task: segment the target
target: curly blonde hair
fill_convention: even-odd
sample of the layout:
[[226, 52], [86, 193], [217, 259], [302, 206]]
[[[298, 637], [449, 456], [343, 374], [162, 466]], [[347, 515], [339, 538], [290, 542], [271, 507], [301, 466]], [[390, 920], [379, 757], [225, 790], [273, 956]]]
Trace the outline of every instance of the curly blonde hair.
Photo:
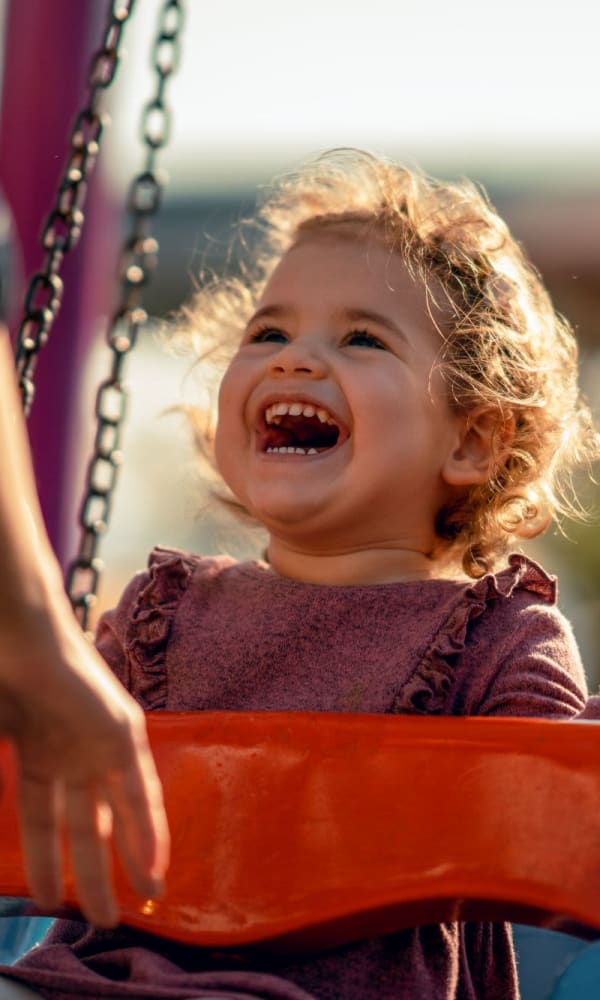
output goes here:
[[[253, 263], [242, 261], [240, 278], [212, 280], [199, 290], [184, 311], [184, 338], [199, 359], [209, 354], [227, 362], [274, 269], [287, 250], [302, 237], [326, 230], [360, 238], [372, 235], [405, 261], [413, 277], [426, 288], [432, 318], [435, 307], [444, 318], [438, 325], [442, 343], [437, 364], [447, 384], [450, 404], [463, 413], [486, 410], [495, 415], [498, 460], [495, 473], [486, 484], [473, 486], [437, 514], [436, 532], [470, 577], [490, 571], [515, 538], [536, 536], [557, 515], [581, 516], [570, 476], [576, 466], [590, 463], [600, 455], [599, 438], [578, 387], [577, 344], [569, 323], [557, 314], [539, 276], [482, 191], [470, 182], [445, 183], [360, 151], [340, 150], [327, 153], [304, 169], [277, 182], [251, 222], [241, 223], [242, 246]], [[192, 411], [197, 441], [205, 446], [210, 436], [207, 426]]]

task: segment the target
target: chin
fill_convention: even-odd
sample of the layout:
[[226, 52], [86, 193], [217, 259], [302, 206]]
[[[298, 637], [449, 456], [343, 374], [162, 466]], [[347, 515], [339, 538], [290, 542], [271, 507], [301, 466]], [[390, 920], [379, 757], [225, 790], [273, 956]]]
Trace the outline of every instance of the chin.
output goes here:
[[299, 511], [297, 505], [292, 505], [285, 507], [279, 506], [272, 507], [251, 507], [252, 514], [267, 530], [278, 532], [284, 529], [293, 532], [297, 528], [300, 532], [311, 533], [311, 523], [316, 513], [312, 511]]
[[294, 530], [296, 528], [309, 533], [312, 528], [311, 522], [315, 521], [322, 512], [322, 507], [316, 503], [299, 504], [296, 498], [290, 498], [286, 501], [265, 500], [252, 502], [249, 498], [245, 503], [252, 516], [264, 525], [265, 529], [276, 531], [280, 529]]

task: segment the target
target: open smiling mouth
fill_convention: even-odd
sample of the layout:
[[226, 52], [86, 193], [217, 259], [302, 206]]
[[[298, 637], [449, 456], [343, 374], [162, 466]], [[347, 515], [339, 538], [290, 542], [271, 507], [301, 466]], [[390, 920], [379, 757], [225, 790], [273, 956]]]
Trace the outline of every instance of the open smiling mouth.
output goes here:
[[331, 450], [348, 437], [348, 433], [325, 408], [297, 401], [299, 402], [275, 402], [264, 410], [259, 438], [261, 451], [265, 453], [315, 455]]

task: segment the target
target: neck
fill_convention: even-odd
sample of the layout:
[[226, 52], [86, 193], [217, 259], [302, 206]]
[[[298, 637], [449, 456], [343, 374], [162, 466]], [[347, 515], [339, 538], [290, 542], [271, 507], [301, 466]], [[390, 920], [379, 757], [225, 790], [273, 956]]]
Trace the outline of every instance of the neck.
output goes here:
[[293, 548], [271, 535], [267, 551], [270, 566], [279, 575], [308, 583], [334, 585], [371, 584], [430, 579], [449, 578], [459, 575], [455, 567], [443, 559], [433, 557], [417, 550], [385, 546], [356, 550], [314, 553]]

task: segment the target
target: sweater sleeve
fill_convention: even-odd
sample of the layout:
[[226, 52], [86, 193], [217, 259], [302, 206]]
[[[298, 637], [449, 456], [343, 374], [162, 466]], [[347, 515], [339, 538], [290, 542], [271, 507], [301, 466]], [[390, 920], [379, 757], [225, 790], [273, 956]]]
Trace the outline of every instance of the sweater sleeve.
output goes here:
[[574, 718], [584, 714], [587, 696], [587, 684], [578, 648], [568, 621], [555, 605], [544, 603], [527, 591], [515, 591], [508, 600], [495, 601], [489, 612], [474, 623], [456, 666], [454, 698], [456, 713], [472, 715], [552, 717]]

